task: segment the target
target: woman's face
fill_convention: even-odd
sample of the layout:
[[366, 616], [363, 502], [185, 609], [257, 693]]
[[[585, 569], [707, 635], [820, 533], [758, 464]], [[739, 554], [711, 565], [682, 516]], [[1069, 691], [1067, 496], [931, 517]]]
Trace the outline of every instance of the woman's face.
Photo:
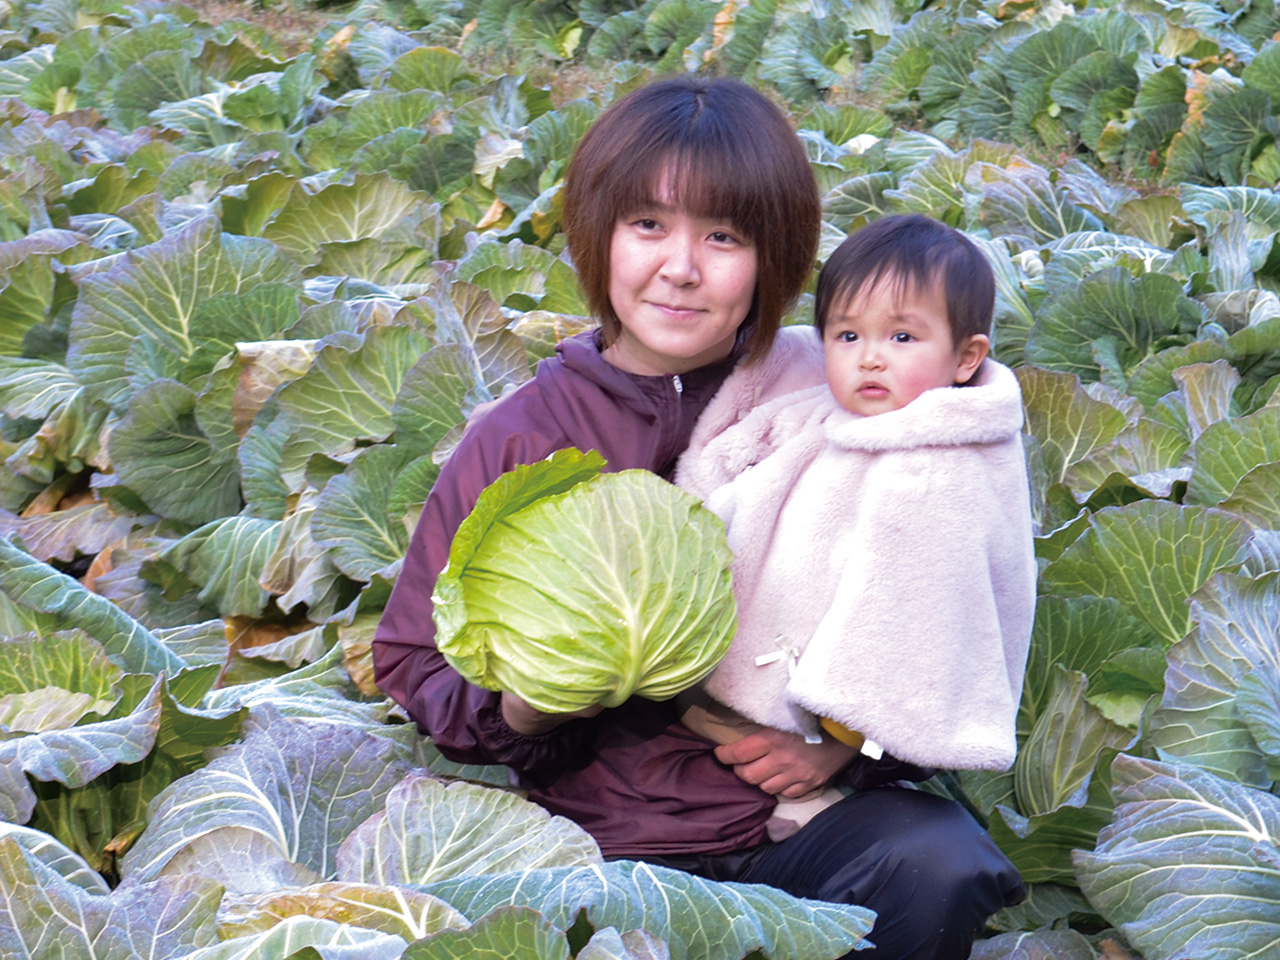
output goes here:
[[757, 252], [754, 244], [730, 222], [692, 215], [660, 200], [616, 222], [611, 240], [609, 266], [609, 298], [622, 330], [603, 355], [610, 363], [630, 372], [645, 375], [679, 374], [726, 358], [732, 350], [738, 330], [752, 306], [757, 278]]

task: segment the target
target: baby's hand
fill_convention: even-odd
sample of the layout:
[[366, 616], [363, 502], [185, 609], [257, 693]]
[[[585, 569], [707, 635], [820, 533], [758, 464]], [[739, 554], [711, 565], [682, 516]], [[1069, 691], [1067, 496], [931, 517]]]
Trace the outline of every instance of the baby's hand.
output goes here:
[[758, 786], [766, 793], [791, 798], [799, 797], [823, 786], [854, 759], [858, 751], [825, 735], [820, 743], [807, 743], [801, 735], [769, 728], [762, 728], [733, 743], [720, 746], [715, 749], [717, 760], [733, 767], [736, 774], [746, 782]]

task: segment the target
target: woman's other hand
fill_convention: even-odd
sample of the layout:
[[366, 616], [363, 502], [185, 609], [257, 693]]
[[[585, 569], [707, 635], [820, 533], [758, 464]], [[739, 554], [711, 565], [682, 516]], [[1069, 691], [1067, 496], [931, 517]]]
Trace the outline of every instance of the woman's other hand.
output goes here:
[[857, 750], [824, 734], [821, 743], [807, 743], [801, 735], [770, 728], [762, 728], [737, 741], [717, 747], [714, 752], [719, 761], [733, 767], [735, 773], [746, 782], [760, 787], [765, 793], [792, 798], [802, 796], [825, 785], [857, 756]]
[[604, 708], [598, 704], [570, 713], [545, 713], [531, 706], [524, 700], [509, 692], [503, 692], [501, 696], [502, 715], [507, 724], [518, 733], [531, 736], [536, 736], [548, 733], [572, 719], [597, 716]]

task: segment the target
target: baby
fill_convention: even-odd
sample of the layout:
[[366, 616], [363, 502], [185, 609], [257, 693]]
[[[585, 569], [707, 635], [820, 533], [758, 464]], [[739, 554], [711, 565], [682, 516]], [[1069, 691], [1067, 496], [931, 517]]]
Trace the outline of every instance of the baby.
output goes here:
[[[988, 358], [995, 281], [986, 259], [962, 233], [924, 216], [885, 217], [850, 235], [830, 257], [818, 278], [814, 331], [789, 327], [768, 362], [735, 370], [703, 415], [678, 470], [677, 483], [699, 496], [727, 523], [740, 628], [727, 655], [703, 685], [683, 698], [685, 724], [719, 743], [731, 742], [763, 725], [820, 738], [822, 730], [876, 758], [882, 750], [911, 763], [952, 768], [1006, 769], [1016, 756], [1015, 722], [1034, 611], [1036, 579], [1028, 485], [1021, 439], [1022, 407], [1018, 382], [1010, 370]], [[829, 788], [822, 798], [780, 805], [768, 829], [779, 840], [842, 794]], [[816, 380], [825, 367], [826, 383], [758, 402], [806, 368]]]

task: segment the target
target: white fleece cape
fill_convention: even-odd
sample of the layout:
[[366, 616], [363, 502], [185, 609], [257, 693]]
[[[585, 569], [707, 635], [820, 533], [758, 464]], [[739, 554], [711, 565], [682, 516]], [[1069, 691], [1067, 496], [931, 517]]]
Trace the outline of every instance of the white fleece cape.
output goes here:
[[756, 722], [800, 733], [816, 733], [816, 717], [829, 717], [875, 741], [900, 760], [946, 768], [1006, 769], [1016, 756], [1015, 723], [1034, 612], [1036, 576], [1027, 478], [1021, 438], [1022, 408], [1019, 385], [1012, 371], [988, 358], [973, 385], [930, 390], [902, 409], [864, 418], [842, 410], [824, 383], [778, 396], [779, 391], [821, 376], [821, 347], [813, 329], [791, 328], [765, 365], [734, 372], [702, 416], [676, 478], [727, 522], [740, 627], [729, 651], [703, 686], [711, 696]]

